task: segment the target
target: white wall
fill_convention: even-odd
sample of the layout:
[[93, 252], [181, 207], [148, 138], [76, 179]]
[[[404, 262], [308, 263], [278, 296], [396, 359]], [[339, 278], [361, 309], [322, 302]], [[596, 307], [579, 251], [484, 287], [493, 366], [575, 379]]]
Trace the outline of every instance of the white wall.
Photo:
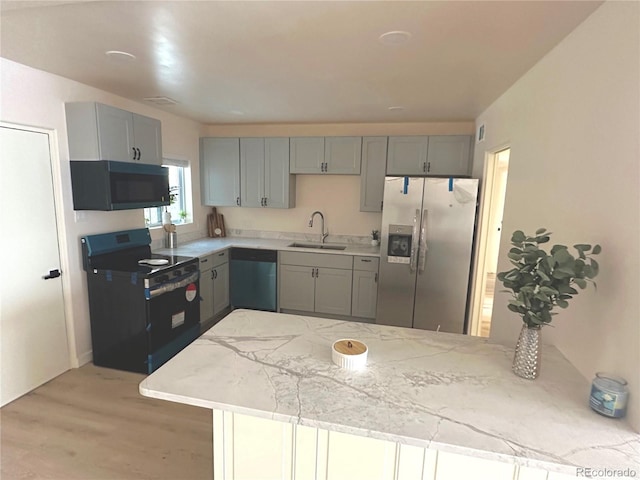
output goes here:
[[[309, 216], [317, 209], [323, 212], [329, 234], [368, 236], [373, 229], [381, 230], [382, 213], [360, 212], [360, 175], [296, 175], [296, 208], [285, 210], [253, 208], [222, 207], [217, 209], [225, 216], [225, 227], [247, 230], [261, 230], [281, 232], [319, 233], [319, 226], [308, 227]], [[449, 122], [445, 123], [348, 124], [292, 124], [270, 125], [209, 125], [204, 128], [205, 136], [219, 137], [321, 136], [361, 136], [474, 134], [475, 126], [473, 122]]]
[[[1, 58], [0, 68], [2, 91], [0, 119], [7, 122], [53, 130], [57, 138], [59, 159], [54, 159], [54, 178], [59, 178], [59, 184], [54, 185], [57, 196], [62, 200], [60, 225], [64, 228], [59, 232], [63, 278], [66, 291], [65, 306], [71, 339], [72, 365], [77, 366], [91, 360], [91, 338], [85, 273], [82, 269], [80, 237], [87, 234], [100, 233], [130, 228], [141, 228], [145, 226], [142, 210], [111, 212], [84, 211], [84, 219], [77, 222], [73, 211], [69, 159], [64, 109], [64, 103], [72, 101], [97, 101], [162, 120], [163, 148], [164, 156], [175, 156], [191, 161], [194, 175], [194, 198], [199, 198], [198, 152], [199, 124], [73, 81]], [[204, 222], [181, 227], [182, 234], [204, 231]], [[205, 211], [198, 202], [194, 202], [195, 212], [194, 218], [202, 220], [205, 216]], [[161, 231], [152, 231], [152, 236], [155, 240], [161, 236]], [[25, 206], [25, 215], [31, 206]]]
[[[611, 371], [627, 378], [631, 392], [628, 418], [636, 430], [640, 430], [640, 131], [640, 2], [610, 2], [602, 6], [504, 94], [476, 120], [478, 125], [485, 124], [486, 141], [476, 145], [474, 167], [476, 174], [482, 171], [485, 152], [508, 144], [511, 148], [499, 271], [510, 269], [506, 255], [511, 234], [517, 228], [531, 233], [541, 226], [554, 232], [551, 244], [600, 243], [604, 249], [598, 259], [602, 271], [596, 279], [599, 288], [581, 291], [567, 310], [560, 310], [551, 327], [543, 329], [544, 338], [557, 346], [589, 381], [597, 370]], [[521, 325], [520, 318], [506, 309], [507, 294], [497, 293], [494, 304], [491, 338], [514, 345]]]

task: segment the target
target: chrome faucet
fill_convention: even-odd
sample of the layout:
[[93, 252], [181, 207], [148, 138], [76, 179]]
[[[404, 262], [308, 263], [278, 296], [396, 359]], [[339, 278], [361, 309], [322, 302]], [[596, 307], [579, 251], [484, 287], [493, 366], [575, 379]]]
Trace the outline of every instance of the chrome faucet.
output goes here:
[[313, 227], [313, 221], [316, 214], [320, 215], [321, 221], [321, 243], [324, 243], [327, 236], [328, 236], [328, 232], [325, 233], [324, 218], [323, 214], [319, 211], [316, 211], [312, 213], [312, 214], [309, 221], [309, 227]]

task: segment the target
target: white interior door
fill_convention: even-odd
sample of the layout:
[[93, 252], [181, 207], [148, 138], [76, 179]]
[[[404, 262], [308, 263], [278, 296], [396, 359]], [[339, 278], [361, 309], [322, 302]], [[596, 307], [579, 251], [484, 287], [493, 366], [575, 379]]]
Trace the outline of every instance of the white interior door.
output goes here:
[[47, 134], [1, 126], [0, 131], [0, 183], [3, 199], [0, 205], [0, 214], [5, 226], [0, 237], [0, 248], [8, 261], [0, 270], [0, 367], [1, 371], [0, 402], [4, 405], [69, 369], [70, 365], [61, 278], [43, 279], [51, 271], [60, 269], [60, 262], [52, 180], [49, 138]]

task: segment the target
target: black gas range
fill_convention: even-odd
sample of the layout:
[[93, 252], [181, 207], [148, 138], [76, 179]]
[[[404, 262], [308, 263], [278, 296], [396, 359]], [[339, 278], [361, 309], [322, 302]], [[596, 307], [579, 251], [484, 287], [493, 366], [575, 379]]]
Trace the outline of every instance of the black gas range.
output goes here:
[[148, 229], [135, 229], [82, 237], [83, 266], [87, 274], [93, 354], [93, 363], [100, 366], [144, 373], [151, 373], [199, 336], [200, 301], [199, 282], [199, 260], [194, 257], [155, 254], [150, 251], [151, 237]]

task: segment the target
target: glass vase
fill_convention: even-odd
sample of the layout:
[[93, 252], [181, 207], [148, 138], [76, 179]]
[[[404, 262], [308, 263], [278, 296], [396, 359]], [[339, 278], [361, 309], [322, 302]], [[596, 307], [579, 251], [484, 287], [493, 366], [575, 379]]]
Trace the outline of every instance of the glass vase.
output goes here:
[[525, 324], [523, 324], [516, 346], [512, 368], [513, 372], [518, 376], [523, 378], [532, 380], [538, 377], [540, 371], [541, 357], [541, 327], [529, 327]]

